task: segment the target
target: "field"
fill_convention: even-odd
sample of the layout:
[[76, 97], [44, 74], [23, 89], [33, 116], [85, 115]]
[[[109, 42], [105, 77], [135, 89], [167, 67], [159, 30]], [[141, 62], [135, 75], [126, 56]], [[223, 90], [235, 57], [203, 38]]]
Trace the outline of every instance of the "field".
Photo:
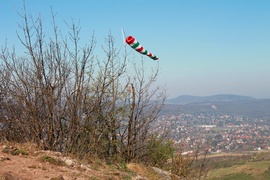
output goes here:
[[209, 157], [209, 162], [208, 162], [211, 167], [208, 173], [207, 180], [213, 180], [217, 179], [222, 180], [266, 180], [270, 179], [270, 156], [269, 152], [258, 152], [260, 153], [246, 154], [240, 154], [231, 156], [227, 155], [225, 155]]

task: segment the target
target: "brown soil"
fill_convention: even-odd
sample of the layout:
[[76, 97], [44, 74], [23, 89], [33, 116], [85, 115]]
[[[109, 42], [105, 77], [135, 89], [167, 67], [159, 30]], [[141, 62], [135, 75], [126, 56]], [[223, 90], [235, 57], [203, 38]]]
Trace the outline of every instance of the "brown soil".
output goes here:
[[160, 175], [156, 173], [149, 167], [143, 165], [135, 164], [128, 164], [126, 168], [116, 165], [112, 165], [110, 166], [105, 163], [101, 161], [92, 161], [95, 163], [86, 164], [78, 161], [69, 157], [64, 157], [61, 153], [57, 152], [47, 151], [38, 151], [34, 145], [24, 145], [12, 144], [14, 145], [0, 143], [0, 180], [83, 180], [87, 179], [94, 180], [102, 179], [107, 180], [135, 179], [139, 180], [140, 179], [162, 179]]

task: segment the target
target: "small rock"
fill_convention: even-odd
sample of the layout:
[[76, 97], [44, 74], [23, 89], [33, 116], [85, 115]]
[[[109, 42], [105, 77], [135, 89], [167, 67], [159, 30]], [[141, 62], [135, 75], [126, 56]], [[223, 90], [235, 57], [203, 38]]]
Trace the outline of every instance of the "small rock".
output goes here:
[[63, 162], [65, 162], [67, 166], [72, 166], [73, 165], [73, 161], [69, 159], [67, 159]]
[[159, 174], [164, 177], [165, 180], [170, 180], [173, 178], [170, 177], [170, 173], [167, 171], [160, 169], [156, 167], [152, 167], [153, 170]]
[[132, 180], [147, 180], [147, 178], [139, 175], [137, 175], [137, 176], [132, 178]]
[[0, 161], [11, 160], [10, 158], [2, 155], [1, 157], [0, 155]]
[[10, 173], [4, 173], [1, 177], [0, 175], [1, 180], [3, 178], [5, 180], [20, 180], [18, 179], [20, 178], [16, 177], [9, 172]]

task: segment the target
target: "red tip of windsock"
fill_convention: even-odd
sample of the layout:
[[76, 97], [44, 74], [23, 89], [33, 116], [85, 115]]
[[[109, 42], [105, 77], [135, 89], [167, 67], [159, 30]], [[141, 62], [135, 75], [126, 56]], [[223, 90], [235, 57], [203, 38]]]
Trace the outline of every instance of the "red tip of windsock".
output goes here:
[[128, 44], [132, 44], [135, 40], [136, 39], [131, 36], [128, 36], [126, 39], [126, 43]]

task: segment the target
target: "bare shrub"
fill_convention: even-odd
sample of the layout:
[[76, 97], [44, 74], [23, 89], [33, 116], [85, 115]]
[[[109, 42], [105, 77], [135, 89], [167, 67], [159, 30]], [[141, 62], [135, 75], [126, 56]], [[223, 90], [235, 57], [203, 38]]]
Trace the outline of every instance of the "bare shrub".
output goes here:
[[181, 153], [176, 154], [172, 159], [171, 166], [169, 166], [170, 170], [172, 173], [177, 175], [180, 177], [188, 179], [205, 179], [207, 175], [208, 171], [208, 165], [207, 167], [208, 160], [207, 158], [208, 150], [206, 150], [200, 155], [198, 150], [191, 154], [185, 155], [184, 155]]
[[26, 52], [24, 55], [18, 55], [15, 47], [11, 52], [5, 45], [2, 49], [0, 57], [1, 61], [0, 78], [1, 107], [0, 124], [0, 137], [9, 141], [24, 142], [35, 142], [39, 148], [73, 154], [81, 158], [87, 158], [91, 156], [108, 159], [130, 161], [139, 159], [145, 156], [151, 135], [150, 126], [156, 120], [165, 100], [164, 90], [160, 87], [150, 90], [150, 88], [157, 79], [159, 71], [158, 66], [152, 69], [152, 73], [146, 73], [143, 61], [132, 65], [133, 75], [126, 72], [128, 55], [125, 51], [122, 57], [115, 46], [115, 41], [111, 33], [105, 38], [104, 57], [101, 61], [94, 53], [96, 45], [94, 35], [84, 46], [80, 41], [80, 25], [73, 22], [68, 25], [69, 33], [66, 39], [56, 24], [54, 12], [52, 14], [53, 34], [48, 34], [44, 32], [43, 22], [40, 17], [36, 19], [26, 14], [25, 7], [21, 15], [23, 22], [20, 26], [21, 32], [17, 34]]

